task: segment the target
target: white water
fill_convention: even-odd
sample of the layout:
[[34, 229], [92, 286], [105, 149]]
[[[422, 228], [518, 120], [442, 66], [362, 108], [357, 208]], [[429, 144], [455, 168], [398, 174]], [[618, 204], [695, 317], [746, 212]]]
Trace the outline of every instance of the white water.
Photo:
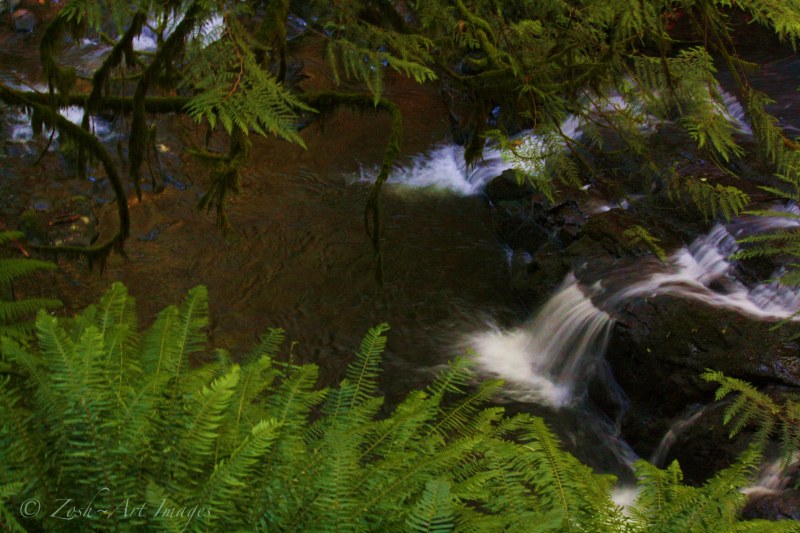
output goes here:
[[502, 331], [496, 328], [470, 335], [465, 342], [476, 352], [476, 360], [481, 370], [505, 380], [511, 397], [519, 401], [541, 403], [556, 407], [563, 407], [573, 403], [582, 391], [577, 386], [580, 377], [586, 374], [588, 365], [594, 357], [603, 357], [613, 321], [609, 315], [595, 307], [590, 298], [585, 295], [574, 276], [570, 274], [561, 287], [528, 323], [508, 331]]
[[[502, 378], [507, 382], [508, 394], [517, 401], [532, 402], [557, 407], [569, 406], [579, 401], [584, 393], [586, 382], [604, 356], [609, 334], [614, 322], [611, 316], [592, 302], [592, 298], [603, 300], [603, 308], [613, 312], [633, 298], [666, 295], [699, 301], [711, 306], [728, 309], [756, 319], [778, 320], [793, 317], [800, 307], [800, 291], [774, 282], [748, 286], [736, 277], [734, 265], [727, 257], [740, 248], [729, 230], [741, 236], [753, 231], [748, 225], [749, 219], [740, 219], [727, 226], [718, 224], [706, 235], [673, 253], [666, 264], [652, 263], [622, 269], [590, 287], [581, 287], [574, 274], [569, 274], [560, 288], [528, 322], [506, 331], [494, 327], [470, 334], [464, 342], [475, 351], [479, 370], [485, 374]], [[774, 217], [758, 223], [755, 227], [762, 232], [767, 227], [786, 227], [799, 222], [795, 219]], [[664, 440], [656, 453], [655, 460], [665, 453], [671, 443]], [[790, 218], [798, 208], [789, 206], [782, 208]], [[616, 291], [605, 286], [622, 285]], [[676, 438], [667, 434], [664, 439]]]
[[[520, 161], [510, 159], [494, 146], [489, 144], [484, 148], [482, 159], [473, 166], [467, 166], [464, 159], [464, 147], [454, 144], [444, 144], [429, 152], [417, 156], [406, 166], [395, 168], [389, 176], [388, 183], [418, 188], [425, 188], [448, 191], [465, 196], [479, 193], [487, 183], [505, 171], [520, 165]], [[527, 152], [541, 151], [546, 149], [544, 138], [527, 131], [521, 133], [517, 138], [522, 141], [519, 150]], [[569, 117], [560, 127], [568, 138], [576, 139], [581, 135], [579, 121], [574, 117]], [[359, 181], [374, 181], [376, 173], [374, 169], [361, 169]], [[563, 142], [558, 149], [564, 149]]]
[[[7, 119], [10, 129], [10, 137], [13, 142], [22, 143], [28, 143], [33, 139], [34, 135], [31, 125], [30, 115], [24, 112], [8, 113]], [[110, 122], [100, 117], [94, 116], [90, 118], [90, 128], [98, 137], [101, 141], [106, 142], [115, 138], [118, 136]], [[69, 106], [58, 110], [59, 114], [74, 124], [81, 125], [84, 114], [83, 108], [79, 106]], [[44, 134], [49, 137], [50, 132], [48, 129]], [[58, 139], [58, 134], [56, 134], [55, 139]]]
[[[515, 137], [520, 143], [515, 150], [524, 157], [517, 157], [509, 153], [505, 154], [495, 146], [488, 144], [484, 149], [482, 159], [475, 165], [469, 167], [464, 163], [464, 148], [455, 144], [444, 144], [426, 153], [416, 156], [409, 164], [394, 169], [387, 182], [412, 187], [448, 191], [461, 195], [470, 195], [479, 193], [489, 181], [512, 168], [523, 168], [534, 175], [543, 172], [548, 155], [566, 148], [564, 140], [559, 137], [538, 135], [526, 130]], [[646, 133], [655, 131], [656, 119], [642, 112], [638, 103], [629, 101], [617, 94], [607, 97], [588, 99], [587, 107], [598, 113], [634, 112], [642, 117], [640, 130]], [[746, 120], [744, 109], [735, 96], [719, 88], [724, 105], [718, 105], [720, 112], [725, 115], [740, 133], [753, 134]], [[561, 125], [561, 130], [567, 138], [577, 140], [583, 134], [580, 118], [570, 115]], [[359, 181], [375, 181], [376, 169], [360, 169]], [[628, 206], [621, 204], [610, 206], [602, 206], [604, 210]]]
[[800, 466], [800, 453], [795, 452], [788, 460], [780, 459], [776, 459], [762, 467], [758, 477], [752, 485], [740, 491], [749, 496], [753, 496], [779, 493], [787, 489], [792, 481], [793, 475]]
[[[671, 256], [665, 270], [650, 275], [647, 279], [632, 284], [611, 298], [612, 304], [618, 305], [634, 297], [647, 295], [652, 296], [666, 294], [682, 298], [698, 300], [711, 306], [729, 309], [756, 319], [778, 320], [792, 317], [800, 307], [800, 291], [777, 283], [761, 283], [749, 287], [735, 277], [732, 263], [726, 258], [740, 248], [726, 226], [717, 223], [708, 235], [698, 238], [688, 247], [681, 248]], [[770, 221], [782, 221], [776, 217]]]
[[724, 105], [720, 109], [728, 118], [740, 134], [752, 135], [752, 130], [746, 118], [746, 114], [742, 105], [734, 95], [718, 87], [719, 92], [722, 97]]

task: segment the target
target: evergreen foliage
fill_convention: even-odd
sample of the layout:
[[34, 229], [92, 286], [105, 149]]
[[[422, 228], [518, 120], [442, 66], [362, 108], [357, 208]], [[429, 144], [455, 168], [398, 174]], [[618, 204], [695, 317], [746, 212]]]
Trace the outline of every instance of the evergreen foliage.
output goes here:
[[[30, 318], [40, 309], [52, 309], [60, 307], [63, 303], [58, 300], [46, 298], [32, 298], [18, 299], [14, 297], [13, 284], [17, 280], [38, 271], [56, 269], [55, 264], [48, 262], [25, 257], [21, 258], [0, 258], [0, 336], [6, 336], [21, 340], [33, 331], [33, 322]], [[23, 234], [17, 231], [0, 231], [0, 247], [22, 238]]]
[[[374, 246], [379, 249], [381, 230], [380, 188], [398, 154], [401, 116], [383, 91], [386, 74], [393, 71], [422, 83], [440, 79], [470, 103], [465, 139], [467, 159], [473, 163], [480, 154], [490, 130], [487, 118], [499, 107], [495, 134], [536, 186], [553, 195], [554, 181], [575, 184], [591, 179], [608, 179], [584, 154], [612, 132], [633, 156], [648, 160], [646, 128], [656, 122], [674, 122], [708, 159], [728, 172], [736, 172], [732, 162], [742, 154], [717, 78], [716, 56], [732, 71], [760, 152], [790, 184], [796, 183], [800, 160], [796, 148], [765, 109], [770, 99], [750, 86], [746, 75], [751, 65], [742, 60], [735, 48], [731, 21], [744, 14], [793, 45], [800, 30], [800, 9], [793, 3], [758, 0], [740, 1], [648, 0], [632, 3], [624, 0], [522, 2], [435, 0], [400, 2], [361, 0], [329, 2], [195, 0], [184, 2], [97, 0], [67, 0], [42, 32], [39, 57], [50, 94], [24, 93], [0, 83], [0, 100], [32, 110], [35, 131], [41, 123], [59, 130], [76, 147], [80, 171], [91, 157], [101, 161], [116, 191], [121, 229], [109, 242], [84, 249], [64, 250], [101, 259], [112, 250], [121, 250], [129, 225], [120, 169], [124, 167], [138, 193], [141, 165], [156, 142], [148, 113], [184, 112], [211, 132], [217, 128], [231, 137], [227, 153], [197, 151], [212, 173], [211, 185], [200, 206], [215, 209], [222, 224], [226, 197], [237, 190], [239, 168], [247, 159], [248, 134], [273, 135], [302, 145], [298, 117], [324, 116], [337, 107], [366, 99], [372, 109], [391, 114], [393, 123], [385, 158], [365, 212]], [[287, 73], [294, 44], [313, 41], [339, 87], [324, 97], [305, 93]], [[738, 214], [749, 198], [731, 187], [690, 178], [669, 186], [680, 197], [687, 194], [706, 216]], [[77, 73], [59, 62], [60, 51], [87, 36], [101, 36], [113, 47], [92, 76], [89, 93], [75, 93]], [[90, 132], [91, 115], [105, 111], [131, 113], [127, 161], [114, 161]], [[86, 110], [82, 127], [73, 129], [55, 116], [59, 105], [83, 105]], [[134, 40], [146, 28], [155, 33], [158, 48], [152, 53], [134, 49]], [[517, 147], [508, 137], [527, 127], [543, 141]], [[581, 124], [582, 137], [570, 139], [561, 128], [569, 115]], [[129, 95], [115, 78], [134, 83], [133, 97]], [[670, 21], [682, 16], [680, 39]], [[304, 28], [301, 37], [289, 30], [292, 24]], [[663, 180], [663, 171], [642, 179]], [[651, 160], [646, 165], [658, 169], [664, 164]], [[380, 274], [380, 253], [375, 260]]]
[[[215, 361], [200, 367], [189, 362], [204, 352], [208, 297], [203, 286], [191, 290], [180, 307], [168, 306], [149, 329], [139, 332], [133, 300], [117, 282], [98, 303], [71, 319], [58, 319], [41, 311], [36, 321], [37, 349], [31, 349], [7, 337], [0, 343], [0, 522], [6, 529], [236, 531], [611, 531], [789, 531], [794, 523], [738, 520], [738, 511], [758, 454], [755, 450], [699, 488], [683, 486], [677, 463], [662, 471], [642, 461], [637, 466], [640, 493], [634, 507], [627, 513], [610, 500], [614, 477], [595, 474], [563, 450], [542, 420], [523, 413], [508, 417], [500, 407], [485, 407], [502, 383], [491, 380], [470, 391], [469, 359], [456, 359], [426, 389], [411, 391], [397, 406], [385, 406], [378, 390], [380, 358], [386, 344], [386, 324], [369, 330], [339, 386], [321, 390], [316, 387], [317, 367], [283, 361], [279, 353], [285, 334], [271, 329], [242, 364], [234, 363], [225, 350], [217, 350]], [[31, 497], [43, 505], [35, 517], [19, 515], [31, 511]]]

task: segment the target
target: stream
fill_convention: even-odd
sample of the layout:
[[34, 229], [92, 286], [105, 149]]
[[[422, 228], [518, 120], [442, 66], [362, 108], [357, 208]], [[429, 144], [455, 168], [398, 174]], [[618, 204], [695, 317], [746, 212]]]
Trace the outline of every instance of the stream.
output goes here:
[[[243, 357], [267, 328], [280, 326], [297, 345], [291, 349], [296, 361], [320, 364], [324, 382], [338, 381], [366, 329], [383, 321], [391, 325], [381, 388], [394, 401], [411, 388], [424, 386], [444, 363], [458, 354], [475, 351], [476, 379], [499, 376], [508, 382], [504, 394], [495, 400], [513, 410], [543, 415], [577, 457], [600, 471], [613, 473], [629, 484], [632, 480], [631, 463], [639, 457], [621, 435], [621, 422], [630, 404], [604, 355], [619, 311], [630, 300], [668, 295], [730, 310], [754, 320], [775, 321], [792, 315], [800, 305], [800, 293], [780, 285], [743, 279], [727, 257], [737, 249], [736, 239], [774, 227], [800, 225], [791, 217], [765, 220], [743, 217], [717, 225], [671, 253], [665, 263], [646, 256], [605, 270], [577, 264], [539, 308], [532, 311], [511, 285], [512, 264], [531, 261], [498, 240], [495, 216], [483, 193], [486, 184], [512, 166], [490, 147], [477, 167], [465, 166], [462, 148], [449, 142], [450, 117], [436, 89], [394, 77], [387, 82], [386, 95], [400, 105], [405, 118], [403, 154], [412, 154], [398, 164], [385, 189], [385, 287], [376, 286], [372, 250], [363, 228], [363, 211], [371, 180], [382, 153], [389, 124], [386, 116], [341, 112], [302, 131], [308, 150], [273, 139], [255, 139], [240, 191], [228, 201], [229, 230], [224, 231], [215, 224], [214, 213], [198, 212], [194, 206], [207, 185], [204, 171], [185, 149], [204, 137], [188, 119], [170, 116], [157, 119], [158, 159], [155, 163], [164, 191], [146, 190], [143, 201], [129, 200], [132, 222], [125, 258], [113, 255], [101, 273], [80, 262], [62, 260], [54, 281], [21, 289], [62, 298], [71, 314], [96, 301], [112, 282], [120, 279], [137, 299], [141, 322], [147, 325], [164, 306], [180, 301], [188, 289], [202, 283], [210, 289], [211, 344]], [[97, 170], [82, 180], [58, 151], [58, 139], [47, 149], [47, 136], [34, 136], [26, 116], [15, 110], [2, 109], [4, 148], [0, 170], [0, 215], [11, 227], [29, 212], [50, 224], [63, 214], [61, 199], [78, 195], [91, 200], [101, 240], [114, 232], [116, 215], [108, 183]], [[0, 59], [3, 82], [38, 88], [38, 73], [27, 65], [24, 44], [7, 36]], [[97, 116], [93, 127], [114, 154], [125, 123]], [[790, 109], [796, 93], [778, 89], [781, 124], [789, 131], [800, 131], [800, 121]], [[628, 207], [629, 200], [596, 199], [590, 212], [599, 213]], [[730, 94], [727, 110], [744, 136], [749, 131], [740, 106]], [[308, 88], [327, 83], [323, 70], [307, 62]], [[700, 406], [675, 420], [676, 434], [698, 417]], [[597, 407], [587, 389], [601, 386], [608, 405]], [[90, 41], [82, 52], [96, 62], [105, 49]], [[675, 439], [666, 434], [663, 447], [649, 451], [661, 462]], [[784, 60], [780, 72], [798, 71], [800, 60]], [[800, 215], [797, 205], [775, 205], [790, 215]], [[83, 114], [76, 108], [62, 111], [76, 123]], [[796, 77], [785, 75], [774, 83], [788, 87]], [[579, 124], [570, 124], [569, 135], [580, 135]]]

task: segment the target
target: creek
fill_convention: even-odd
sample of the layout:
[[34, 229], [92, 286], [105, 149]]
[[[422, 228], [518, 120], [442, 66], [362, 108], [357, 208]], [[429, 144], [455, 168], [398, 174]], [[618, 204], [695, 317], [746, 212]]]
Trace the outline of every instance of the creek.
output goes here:
[[[385, 190], [385, 287], [375, 285], [372, 250], [363, 229], [363, 211], [373, 171], [381, 156], [389, 125], [387, 117], [341, 112], [302, 131], [308, 150], [276, 140], [256, 139], [240, 192], [229, 201], [229, 231], [216, 227], [213, 213], [197, 212], [195, 203], [207, 184], [204, 170], [186, 152], [187, 147], [201, 142], [203, 136], [188, 119], [176, 117], [159, 117], [157, 172], [165, 190], [147, 191], [141, 203], [131, 197], [132, 235], [126, 246], [127, 259], [112, 255], [103, 272], [90, 272], [85, 263], [64, 261], [51, 286], [34, 288], [64, 299], [69, 314], [95, 301], [112, 282], [121, 279], [135, 296], [143, 323], [149, 323], [162, 307], [179, 301], [188, 289], [200, 283], [209, 287], [212, 320], [211, 343], [242, 357], [268, 327], [281, 327], [298, 345], [291, 350], [296, 361], [320, 364], [325, 382], [337, 381], [366, 328], [384, 321], [391, 325], [381, 387], [394, 400], [413, 387], [423, 387], [447, 360], [470, 349], [475, 352], [477, 378], [500, 377], [507, 381], [506, 393], [496, 400], [513, 411], [528, 411], [545, 417], [573, 453], [595, 468], [631, 481], [630, 463], [638, 457], [621, 433], [622, 421], [631, 404], [605, 357], [618, 314], [629, 301], [666, 295], [728, 310], [752, 320], [773, 321], [793, 314], [800, 304], [799, 292], [771, 283], [756, 282], [741, 275], [728, 256], [737, 249], [736, 238], [766, 230], [765, 224], [798, 225], [790, 217], [765, 220], [744, 217], [716, 225], [673, 250], [665, 263], [644, 256], [608, 267], [576, 262], [551, 295], [539, 294], [542, 304], [535, 309], [511, 285], [514, 266], [530, 264], [531, 257], [498, 239], [497, 219], [483, 192], [489, 182], [511, 166], [491, 147], [476, 167], [465, 166], [462, 147], [447, 142], [450, 126], [448, 111], [435, 88], [391, 78], [386, 95], [400, 105], [406, 121], [402, 152], [416, 155], [399, 162]], [[48, 223], [62, 215], [61, 199], [78, 195], [91, 199], [101, 240], [115, 229], [115, 212], [107, 181], [98, 170], [82, 180], [58, 152], [58, 140], [47, 149], [47, 139], [34, 136], [24, 115], [3, 109], [4, 154], [0, 171], [0, 213], [10, 226], [29, 212]], [[6, 81], [36, 87], [39, 73], [29, 68], [24, 51], [7, 46], [0, 64]], [[787, 88], [795, 78], [785, 76], [769, 83], [779, 85], [777, 109], [786, 131], [800, 131], [800, 122], [791, 110], [796, 98]], [[126, 123], [99, 117], [93, 126], [113, 152]], [[623, 201], [595, 196], [586, 216], [628, 208], [635, 195]], [[740, 106], [731, 95], [727, 109], [744, 136], [749, 131]], [[324, 71], [307, 62], [308, 86], [326, 83]], [[694, 421], [701, 407], [692, 407], [687, 415], [675, 418], [675, 434]], [[102, 56], [103, 46], [86, 42], [82, 53], [93, 61]], [[675, 438], [647, 451], [662, 461]], [[799, 60], [784, 61], [780, 72], [797, 71]], [[779, 205], [789, 214], [799, 214], [796, 205]], [[80, 110], [63, 111], [77, 122]], [[578, 123], [566, 130], [579, 136]]]

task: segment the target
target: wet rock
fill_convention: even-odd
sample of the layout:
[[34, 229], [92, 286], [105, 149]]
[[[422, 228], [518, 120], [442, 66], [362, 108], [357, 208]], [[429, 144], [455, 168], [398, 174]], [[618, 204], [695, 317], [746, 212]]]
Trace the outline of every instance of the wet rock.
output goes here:
[[747, 519], [790, 520], [800, 520], [800, 490], [793, 489], [778, 491], [768, 491], [758, 492], [751, 494], [745, 507], [742, 512], [743, 518]]
[[36, 16], [31, 12], [25, 9], [18, 9], [12, 13], [12, 23], [16, 31], [20, 33], [31, 33], [35, 30], [37, 23]]
[[[649, 427], [640, 428], [657, 438], [648, 446], [643, 446], [640, 440], [638, 448], [660, 467], [665, 468], [675, 460], [679, 463], [686, 483], [697, 486], [704, 484], [712, 474], [730, 466], [746, 450], [753, 434], [746, 428], [733, 439], [729, 438], [729, 428], [723, 424], [724, 412], [730, 402], [724, 401], [700, 407], [694, 416], [687, 418], [683, 414], [671, 420], [649, 421]], [[659, 457], [654, 457], [653, 447], [666, 444]]]
[[491, 180], [485, 187], [484, 193], [492, 204], [503, 201], [508, 201], [521, 200], [529, 197], [534, 193], [532, 188], [527, 182], [520, 183], [517, 172], [513, 168], [505, 171], [499, 176]]
[[[670, 421], [691, 403], [707, 403], [712, 400], [716, 386], [701, 379], [700, 374], [706, 369], [720, 370], [729, 376], [747, 380], [762, 388], [769, 384], [800, 386], [800, 361], [797, 343], [791, 337], [800, 331], [800, 326], [792, 323], [773, 331], [774, 322], [759, 321], [730, 310], [719, 308], [693, 301], [664, 295], [653, 298], [641, 297], [628, 303], [615, 317], [618, 321], [613, 331], [607, 354], [617, 380], [632, 400], [633, 407], [622, 429], [640, 453], [652, 453], [663, 434], [668, 430]], [[721, 416], [708, 419], [707, 426], [689, 440], [697, 445], [691, 451], [678, 455], [681, 464], [687, 463], [688, 478], [702, 480], [713, 472], [716, 465], [712, 458], [718, 456], [729, 462], [735, 450], [722, 454], [721, 447], [729, 445], [725, 432], [721, 430]], [[711, 437], [712, 427], [720, 430]]]

